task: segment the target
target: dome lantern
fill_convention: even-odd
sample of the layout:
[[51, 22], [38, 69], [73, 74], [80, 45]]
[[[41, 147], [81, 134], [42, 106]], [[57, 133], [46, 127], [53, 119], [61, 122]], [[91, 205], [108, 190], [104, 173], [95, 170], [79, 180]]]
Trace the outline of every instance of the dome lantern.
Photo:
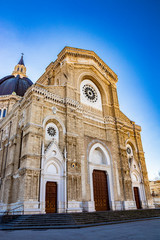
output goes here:
[[12, 75], [7, 76], [1, 79], [0, 80], [0, 96], [3, 95], [11, 95], [11, 94], [20, 96], [24, 96], [25, 93], [29, 87], [33, 84], [31, 80], [26, 76], [26, 68], [24, 64], [23, 55], [23, 53], [21, 57], [21, 58], [17, 65], [16, 65], [12, 74]]

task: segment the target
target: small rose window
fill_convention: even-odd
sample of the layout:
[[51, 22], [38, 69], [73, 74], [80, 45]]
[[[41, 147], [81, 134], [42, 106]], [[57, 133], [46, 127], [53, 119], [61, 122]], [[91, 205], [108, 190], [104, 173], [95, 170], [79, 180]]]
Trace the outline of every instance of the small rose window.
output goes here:
[[45, 139], [48, 141], [52, 141], [53, 139], [57, 141], [58, 144], [59, 140], [59, 131], [57, 125], [52, 122], [51, 122], [46, 125], [45, 134]]
[[47, 131], [50, 136], [52, 136], [52, 137], [56, 135], [56, 131], [54, 127], [48, 127]]

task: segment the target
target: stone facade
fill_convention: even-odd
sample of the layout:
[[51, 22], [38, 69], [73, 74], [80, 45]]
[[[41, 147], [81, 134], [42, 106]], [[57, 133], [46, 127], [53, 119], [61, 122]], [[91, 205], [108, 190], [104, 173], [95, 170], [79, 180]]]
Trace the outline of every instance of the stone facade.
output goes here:
[[46, 205], [46, 182], [52, 181], [57, 183], [57, 212], [95, 211], [95, 206], [93, 184], [93, 170], [98, 170], [105, 171], [108, 179], [108, 190], [110, 209], [114, 210], [129, 209], [136, 209], [136, 203], [133, 188], [138, 187], [142, 209], [143, 208], [153, 207], [150, 191], [143, 149], [140, 135], [141, 127], [137, 125], [129, 119], [120, 111], [117, 93], [116, 84], [118, 80], [117, 76], [94, 52], [75, 48], [65, 47], [59, 54], [57, 59], [48, 66], [44, 74], [38, 79], [36, 83], [29, 88], [23, 97], [12, 95], [0, 97], [0, 104], [7, 106], [7, 116], [0, 121], [1, 138], [0, 143], [0, 203], [1, 211], [8, 209], [13, 209], [17, 207], [18, 211], [23, 207], [25, 213], [45, 213]]
[[154, 181], [150, 181], [149, 183], [150, 185], [150, 189], [153, 200], [153, 202], [156, 208], [158, 208], [156, 207], [160, 208], [160, 180], [156, 180]]

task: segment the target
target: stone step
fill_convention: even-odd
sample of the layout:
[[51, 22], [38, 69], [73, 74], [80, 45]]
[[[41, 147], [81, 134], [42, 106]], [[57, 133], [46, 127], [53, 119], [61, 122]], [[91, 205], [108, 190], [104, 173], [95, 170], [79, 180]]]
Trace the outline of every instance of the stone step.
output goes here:
[[160, 216], [160, 209], [154, 210], [150, 209], [152, 210], [138, 210], [122, 211], [118, 211], [100, 212], [92, 213], [90, 214], [86, 213], [79, 215], [81, 214], [72, 214], [73, 217], [76, 222], [80, 224], [94, 223], [97, 222], [106, 221], [104, 222], [111, 221], [118, 221], [130, 219], [135, 219], [151, 217], [156, 217]]
[[6, 225], [7, 226], [43, 226], [58, 225], [75, 225], [75, 222], [71, 223], [66, 223], [68, 222], [63, 223], [65, 222], [58, 222], [56, 223], [31, 223], [17, 224], [16, 223], [12, 224], [11, 223]]
[[93, 224], [97, 224], [111, 222], [117, 222], [126, 220], [139, 219], [156, 217], [160, 217], [160, 209], [148, 209], [144, 210], [137, 210], [117, 211], [95, 212], [74, 213], [58, 214], [57, 213], [53, 214], [28, 215], [6, 216], [4, 220], [7, 222], [1, 225], [1, 229], [19, 229], [40, 228], [49, 228], [59, 226], [73, 226], [80, 225]]

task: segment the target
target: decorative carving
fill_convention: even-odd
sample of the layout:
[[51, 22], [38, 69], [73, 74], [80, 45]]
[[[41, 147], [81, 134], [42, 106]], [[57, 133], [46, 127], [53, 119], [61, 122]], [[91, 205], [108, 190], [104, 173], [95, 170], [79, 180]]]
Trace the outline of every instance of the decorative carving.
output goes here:
[[7, 125], [4, 130], [2, 137], [2, 142], [4, 142], [9, 136], [9, 126]]
[[48, 127], [47, 131], [49, 135], [53, 137], [54, 136], [56, 135], [56, 131], [55, 128], [51, 127]]
[[57, 109], [56, 107], [52, 107], [52, 111], [54, 115], [55, 113], [56, 115]]
[[23, 110], [22, 117], [21, 115], [18, 125], [20, 129], [23, 125], [24, 127], [25, 122], [26, 112], [26, 110]]
[[85, 84], [82, 89], [83, 94], [84, 94], [88, 101], [89, 100], [90, 102], [94, 102], [93, 103], [97, 101], [98, 97], [98, 96], [94, 88], [91, 86], [87, 84]]
[[115, 124], [115, 118], [111, 116], [106, 116], [104, 119], [104, 123], [107, 124]]

